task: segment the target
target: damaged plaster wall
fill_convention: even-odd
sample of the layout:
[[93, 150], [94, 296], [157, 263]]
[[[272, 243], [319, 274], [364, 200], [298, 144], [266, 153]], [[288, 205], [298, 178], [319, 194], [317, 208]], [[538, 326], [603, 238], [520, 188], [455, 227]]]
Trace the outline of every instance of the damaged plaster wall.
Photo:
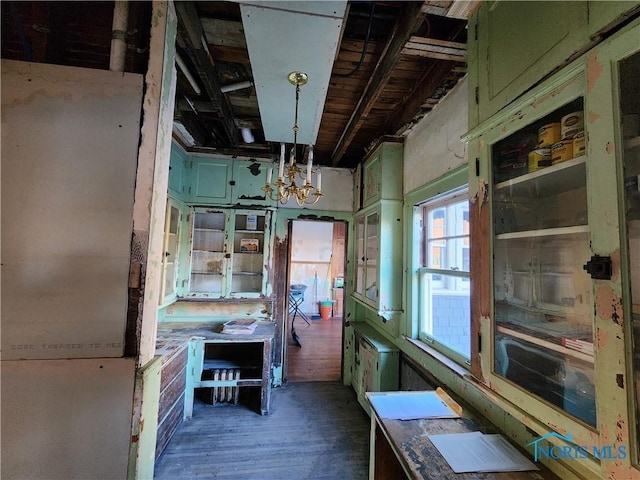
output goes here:
[[450, 172], [467, 163], [467, 150], [466, 145], [460, 138], [467, 132], [468, 90], [468, 83], [466, 78], [457, 84], [428, 116], [418, 123], [406, 137], [404, 147], [404, 168], [403, 189], [405, 194], [414, 190]]

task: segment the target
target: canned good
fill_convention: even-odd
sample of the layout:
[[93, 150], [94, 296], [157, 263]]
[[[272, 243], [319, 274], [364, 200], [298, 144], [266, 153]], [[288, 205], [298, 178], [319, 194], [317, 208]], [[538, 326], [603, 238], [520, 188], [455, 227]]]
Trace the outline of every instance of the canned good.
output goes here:
[[551, 147], [545, 147], [547, 148], [542, 148], [531, 151], [528, 155], [528, 171], [533, 172], [545, 167], [552, 165]]
[[569, 140], [563, 140], [553, 145], [551, 149], [552, 164], [556, 165], [555, 164], [572, 159], [573, 157], [573, 139]]
[[583, 111], [577, 111], [562, 117], [561, 122], [561, 139], [564, 140], [572, 139], [574, 135], [583, 130], [584, 126]]
[[549, 147], [561, 140], [561, 122], [556, 122], [554, 123], [546, 124], [539, 128], [538, 133], [538, 148]]
[[574, 135], [573, 140], [573, 158], [585, 155], [586, 153], [586, 143], [585, 139], [584, 130]]

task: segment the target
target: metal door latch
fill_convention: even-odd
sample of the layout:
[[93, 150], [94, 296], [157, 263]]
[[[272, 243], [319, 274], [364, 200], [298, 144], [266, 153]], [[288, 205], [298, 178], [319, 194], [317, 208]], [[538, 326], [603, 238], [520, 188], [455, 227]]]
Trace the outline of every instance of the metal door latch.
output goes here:
[[595, 279], [606, 280], [610, 280], [612, 275], [612, 262], [611, 257], [607, 256], [594, 255], [583, 267], [584, 270], [591, 275], [591, 278]]

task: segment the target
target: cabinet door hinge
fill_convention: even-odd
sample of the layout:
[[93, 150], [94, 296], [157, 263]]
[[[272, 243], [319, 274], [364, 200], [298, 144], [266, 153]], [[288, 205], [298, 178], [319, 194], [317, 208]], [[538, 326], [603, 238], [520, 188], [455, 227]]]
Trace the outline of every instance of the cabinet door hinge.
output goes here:
[[478, 40], [478, 36], [479, 24], [477, 23], [476, 22], [475, 27], [474, 36], [475, 40]]
[[475, 173], [476, 177], [479, 177], [480, 175], [480, 164], [479, 159], [480, 158], [476, 157], [475, 162]]
[[482, 336], [479, 332], [478, 334], [478, 353], [481, 353], [482, 351]]
[[475, 102], [477, 106], [479, 103], [479, 87], [475, 87]]

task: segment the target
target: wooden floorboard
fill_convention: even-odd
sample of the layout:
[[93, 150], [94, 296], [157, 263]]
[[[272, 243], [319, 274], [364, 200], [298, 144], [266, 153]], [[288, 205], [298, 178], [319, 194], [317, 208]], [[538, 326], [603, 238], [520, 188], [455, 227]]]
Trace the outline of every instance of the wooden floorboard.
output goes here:
[[292, 382], [323, 381], [337, 381], [341, 379], [341, 363], [343, 318], [333, 317], [328, 319], [311, 319], [308, 326], [300, 317], [295, 320], [295, 327], [301, 346], [297, 346], [290, 336], [288, 344], [288, 358], [287, 381]]
[[212, 406], [196, 401], [192, 418], [183, 422], [156, 464], [155, 478], [159, 480], [194, 479], [203, 478], [238, 480], [314, 480], [319, 479], [364, 480], [368, 477], [369, 436], [370, 420], [358, 403], [353, 389], [338, 382], [300, 382], [287, 384], [272, 391], [271, 414], [262, 417], [243, 405], [224, 405]]

